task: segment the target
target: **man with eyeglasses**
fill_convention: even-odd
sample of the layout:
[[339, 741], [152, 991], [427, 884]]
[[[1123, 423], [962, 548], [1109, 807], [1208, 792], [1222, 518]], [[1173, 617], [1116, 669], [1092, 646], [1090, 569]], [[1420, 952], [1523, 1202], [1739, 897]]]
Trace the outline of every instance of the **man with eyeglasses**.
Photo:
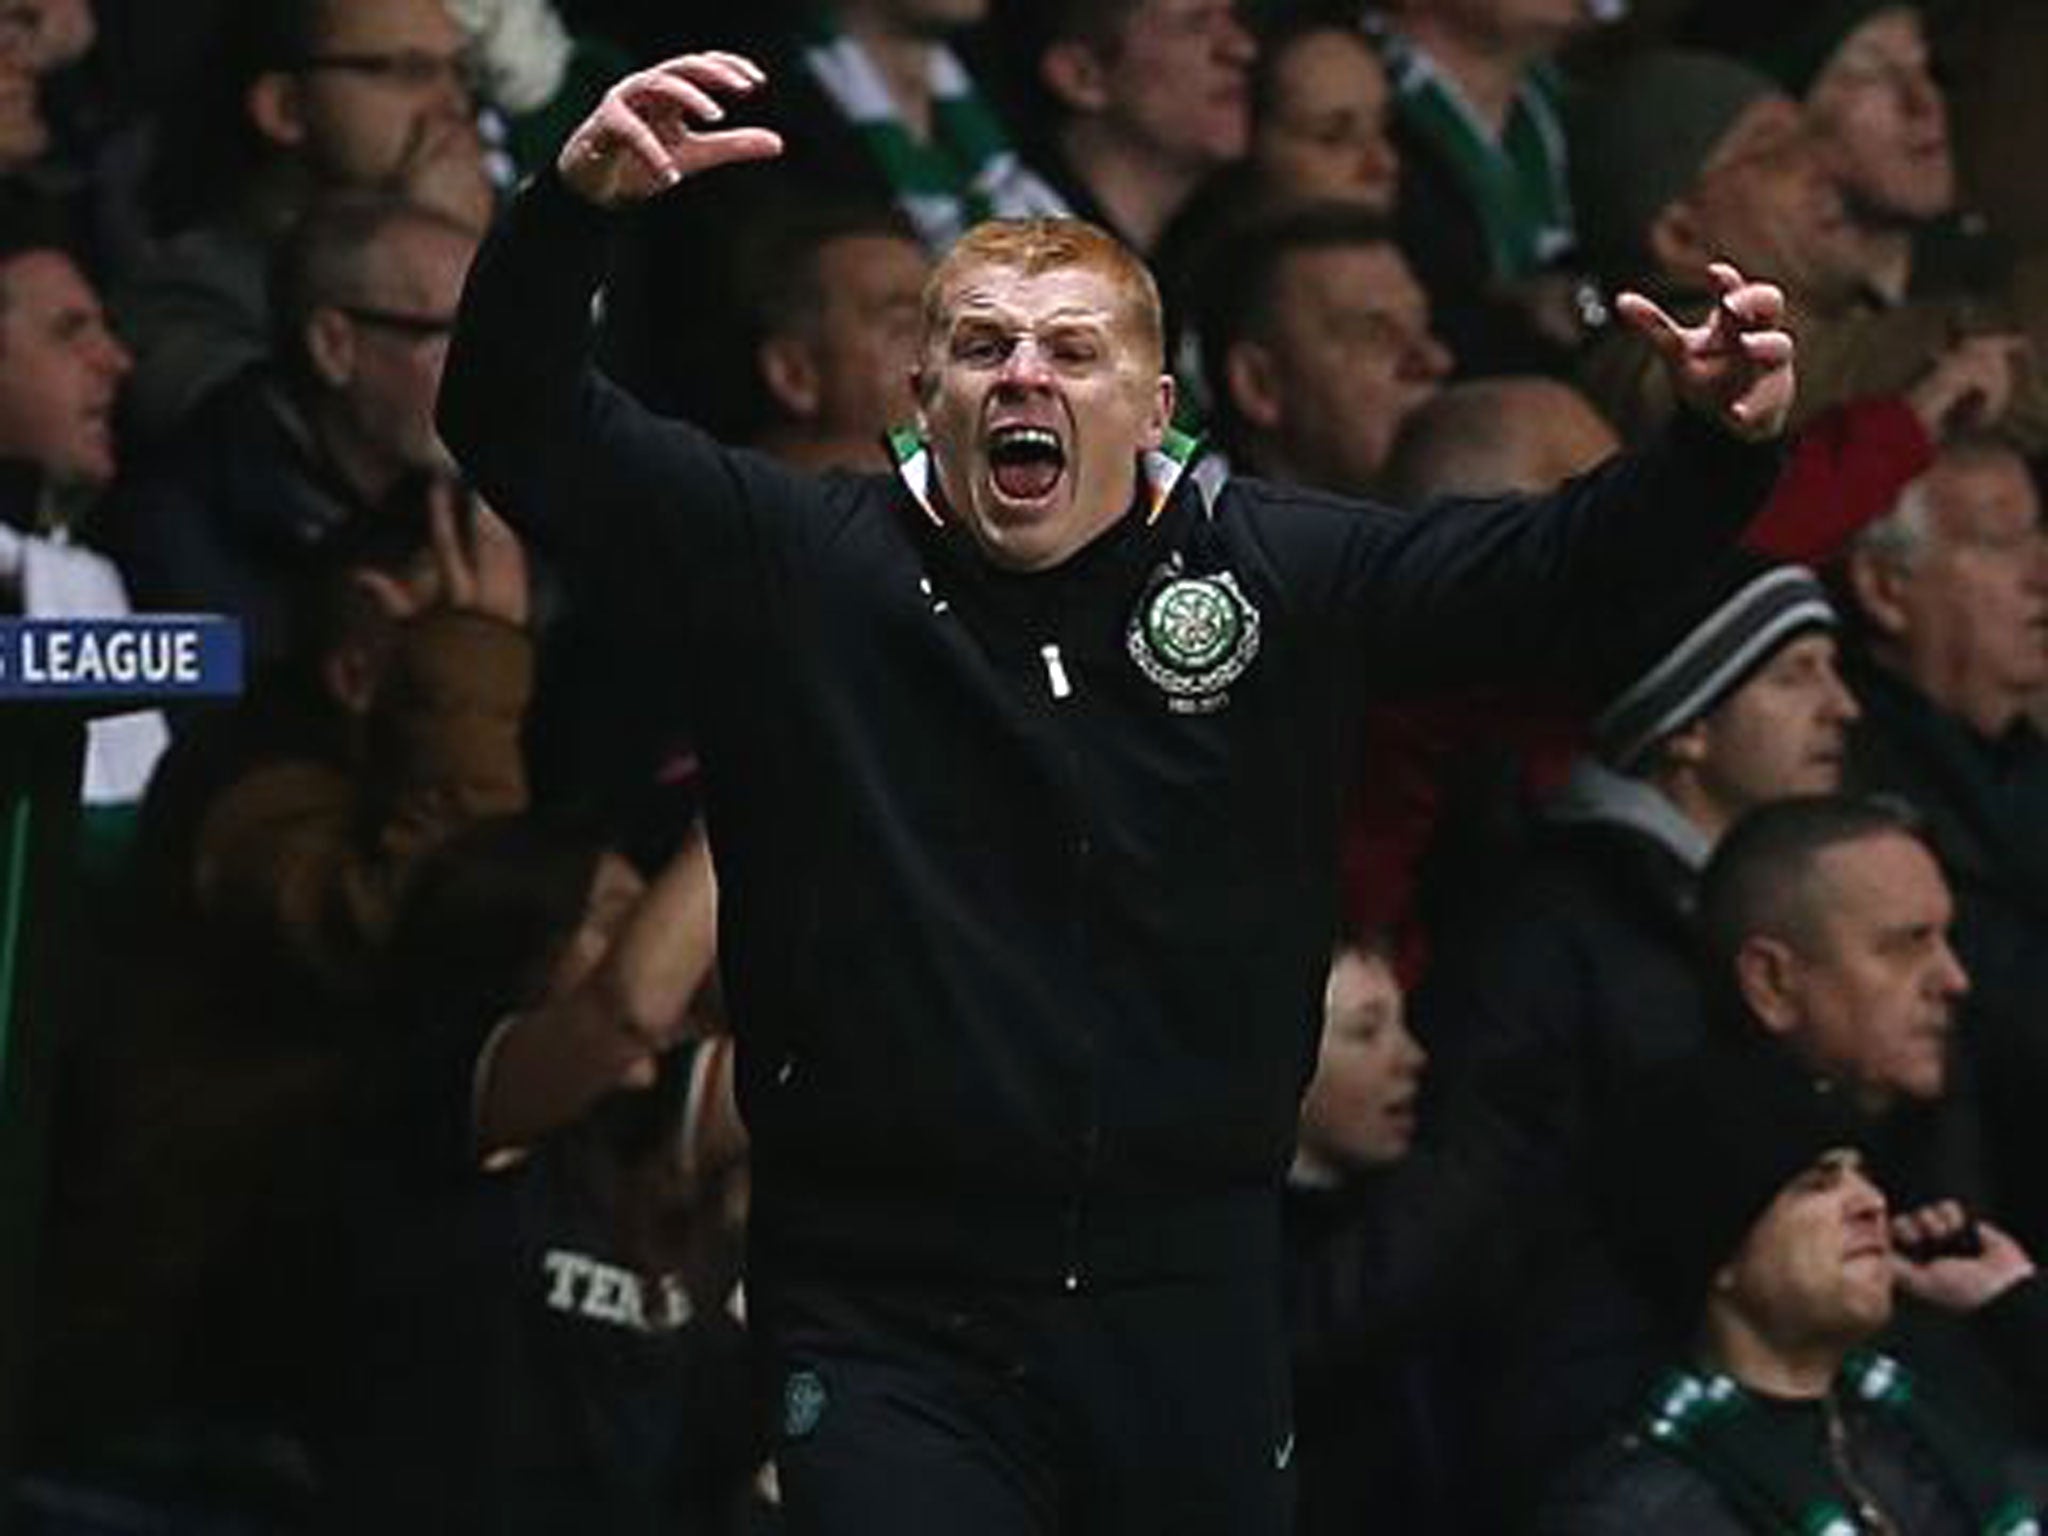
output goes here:
[[432, 405], [460, 285], [477, 241], [472, 229], [447, 215], [377, 194], [336, 194], [309, 208], [282, 252], [277, 282], [277, 360], [249, 369], [211, 396], [180, 429], [159, 461], [116, 495], [112, 511], [120, 553], [141, 604], [156, 608], [240, 614], [252, 656], [260, 664], [285, 648], [295, 575], [318, 546], [353, 519], [416, 513], [423, 483], [452, 476], [453, 464], [433, 430]]
[[480, 230], [494, 199], [478, 132], [463, 33], [441, 0], [252, 0], [234, 19], [233, 97], [219, 108], [236, 133], [203, 157], [198, 214], [116, 297], [116, 307], [138, 353], [129, 426], [146, 441], [160, 440], [212, 390], [270, 351], [268, 268], [281, 236], [312, 199], [329, 191], [373, 191], [403, 196]]

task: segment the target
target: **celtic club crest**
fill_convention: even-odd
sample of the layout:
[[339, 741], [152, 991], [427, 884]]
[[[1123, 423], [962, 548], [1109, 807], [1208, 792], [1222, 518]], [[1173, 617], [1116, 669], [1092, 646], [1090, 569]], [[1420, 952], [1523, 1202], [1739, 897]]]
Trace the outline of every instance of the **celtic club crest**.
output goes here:
[[1227, 572], [1203, 575], [1175, 575], [1150, 587], [1127, 630], [1127, 650], [1140, 671], [1167, 695], [1175, 709], [1202, 710], [1222, 707], [1224, 691], [1242, 675], [1260, 650], [1260, 614], [1239, 589], [1234, 577]]

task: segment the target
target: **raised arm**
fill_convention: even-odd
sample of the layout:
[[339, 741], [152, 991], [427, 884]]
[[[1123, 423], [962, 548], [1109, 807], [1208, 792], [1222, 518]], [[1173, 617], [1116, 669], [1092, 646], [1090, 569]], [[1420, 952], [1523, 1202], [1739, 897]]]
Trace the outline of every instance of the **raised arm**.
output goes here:
[[592, 360], [592, 310], [605, 270], [611, 209], [652, 196], [688, 176], [780, 152], [780, 140], [764, 128], [710, 128], [726, 115], [719, 98], [743, 98], [762, 83], [760, 70], [733, 55], [694, 53], [619, 80], [565, 143], [556, 162], [520, 193], [486, 241], [471, 271], [443, 376], [438, 420], [442, 435], [473, 480], [518, 528], [536, 536], [554, 554], [598, 551], [622, 569], [661, 572], [746, 547], [749, 526], [798, 500], [789, 477], [754, 456], [730, 453], [693, 428], [656, 416], [601, 376]]
[[1783, 295], [1724, 266], [1715, 269], [1721, 292], [1715, 311], [1697, 326], [1681, 326], [1647, 300], [1628, 295], [1622, 310], [1657, 349], [1688, 407], [1645, 452], [1621, 456], [1544, 496], [1438, 504], [1413, 517], [1350, 518], [1341, 533], [1351, 548], [1328, 564], [1346, 585], [1334, 594], [1339, 611], [1358, 624], [1381, 677], [1404, 692], [1477, 685], [1539, 684], [1581, 695], [1610, 683], [1619, 645], [1681, 597], [1688, 582], [1737, 539], [1764, 506], [1782, 465], [1774, 440], [1788, 418], [1794, 391], [1791, 337], [1782, 329]]
[[717, 891], [708, 845], [700, 828], [689, 836], [642, 897], [621, 932], [591, 974], [569, 992], [514, 1017], [489, 1044], [479, 1073], [475, 1115], [478, 1150], [487, 1153], [518, 1149], [581, 1118], [604, 1095], [618, 1088], [646, 1088], [654, 1083], [657, 1058], [686, 1039], [688, 1006], [709, 977], [714, 962]]

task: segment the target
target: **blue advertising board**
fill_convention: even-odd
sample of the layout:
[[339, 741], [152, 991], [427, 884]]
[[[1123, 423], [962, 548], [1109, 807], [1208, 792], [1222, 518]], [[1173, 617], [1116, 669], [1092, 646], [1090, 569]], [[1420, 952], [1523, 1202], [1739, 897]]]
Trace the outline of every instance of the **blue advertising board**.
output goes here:
[[0, 618], [0, 700], [173, 702], [177, 700], [234, 697], [242, 691], [244, 666], [242, 637], [237, 620], [214, 615], [152, 615], [111, 618]]

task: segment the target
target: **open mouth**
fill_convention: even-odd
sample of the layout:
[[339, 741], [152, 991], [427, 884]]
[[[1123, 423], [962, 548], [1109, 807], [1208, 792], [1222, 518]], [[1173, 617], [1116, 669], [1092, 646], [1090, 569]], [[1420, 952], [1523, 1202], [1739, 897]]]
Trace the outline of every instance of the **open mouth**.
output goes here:
[[1019, 501], [1037, 501], [1049, 496], [1059, 483], [1066, 466], [1066, 452], [1057, 433], [1046, 427], [1017, 424], [996, 427], [990, 434], [988, 456], [995, 487], [1004, 498]]

